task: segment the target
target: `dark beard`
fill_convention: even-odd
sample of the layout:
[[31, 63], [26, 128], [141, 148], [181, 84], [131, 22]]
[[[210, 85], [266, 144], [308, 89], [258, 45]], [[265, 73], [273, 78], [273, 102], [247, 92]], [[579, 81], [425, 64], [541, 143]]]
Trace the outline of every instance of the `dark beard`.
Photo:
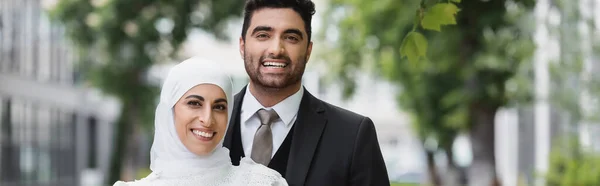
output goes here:
[[256, 64], [254, 64], [253, 58], [249, 56], [244, 57], [245, 68], [248, 75], [251, 81], [256, 86], [268, 91], [276, 91], [287, 88], [296, 84], [301, 81], [305, 69], [306, 61], [306, 57], [304, 56], [301, 57], [301, 63], [296, 64], [292, 67], [291, 59], [287, 56], [267, 56], [271, 59], [285, 60], [288, 65], [286, 68], [292, 68], [291, 72], [287, 74], [281, 75], [286, 77], [277, 77], [278, 80], [273, 80], [269, 81], [267, 77], [263, 77], [259, 70], [262, 65], [262, 61], [263, 61], [268, 57], [266, 56], [261, 56], [257, 62], [257, 66], [252, 66]]

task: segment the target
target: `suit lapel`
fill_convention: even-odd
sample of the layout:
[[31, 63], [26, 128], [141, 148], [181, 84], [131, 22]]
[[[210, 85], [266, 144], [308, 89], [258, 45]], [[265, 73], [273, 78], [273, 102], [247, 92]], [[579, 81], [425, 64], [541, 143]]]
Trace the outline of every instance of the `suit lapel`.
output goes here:
[[234, 133], [234, 128], [235, 126], [239, 126], [240, 122], [240, 117], [241, 107], [246, 90], [245, 86], [239, 93], [234, 96], [234, 106], [226, 134], [224, 140], [223, 145], [229, 149], [232, 150], [233, 144], [233, 140], [232, 140]]
[[327, 122], [324, 112], [322, 102], [313, 96], [307, 91], [305, 90], [299, 109], [297, 120], [293, 134], [293, 138], [289, 155], [286, 176], [285, 174], [287, 180], [290, 185], [304, 185], [313, 157]]

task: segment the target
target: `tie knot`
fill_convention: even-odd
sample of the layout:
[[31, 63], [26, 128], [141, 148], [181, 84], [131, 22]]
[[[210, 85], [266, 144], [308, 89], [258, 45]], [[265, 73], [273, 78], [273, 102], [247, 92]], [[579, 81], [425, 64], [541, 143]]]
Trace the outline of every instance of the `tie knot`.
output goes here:
[[271, 125], [272, 122], [279, 118], [278, 114], [273, 109], [269, 110], [261, 109], [258, 111], [258, 115], [261, 121], [261, 124], [266, 125]]

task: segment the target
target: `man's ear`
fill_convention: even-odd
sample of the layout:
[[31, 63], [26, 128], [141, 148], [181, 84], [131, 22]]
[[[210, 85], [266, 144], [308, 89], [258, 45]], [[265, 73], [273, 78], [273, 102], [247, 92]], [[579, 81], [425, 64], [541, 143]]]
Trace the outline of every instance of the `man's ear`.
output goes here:
[[306, 63], [308, 63], [310, 56], [312, 52], [312, 49], [313, 43], [311, 40], [308, 45], [306, 56]]
[[241, 38], [240, 36], [239, 41], [239, 51], [242, 58], [243, 60], [245, 56], [244, 50], [245, 46], [245, 42], [242, 36]]

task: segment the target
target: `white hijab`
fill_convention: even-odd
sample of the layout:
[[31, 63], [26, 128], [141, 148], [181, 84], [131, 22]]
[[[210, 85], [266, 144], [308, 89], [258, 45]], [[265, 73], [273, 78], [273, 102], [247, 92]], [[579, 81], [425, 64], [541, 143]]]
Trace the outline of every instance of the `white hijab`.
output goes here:
[[150, 168], [155, 176], [163, 178], [173, 178], [183, 176], [193, 175], [208, 170], [219, 167], [230, 166], [231, 162], [228, 149], [222, 146], [224, 139], [219, 139], [220, 141], [211, 154], [206, 156], [199, 156], [191, 152], [185, 147], [176, 133], [173, 112], [173, 107], [186, 92], [195, 86], [201, 84], [213, 84], [218, 86], [225, 92], [228, 104], [228, 113], [227, 126], [231, 117], [234, 101], [232, 96], [233, 86], [230, 76], [224, 72], [219, 63], [211, 61], [207, 61], [196, 57], [193, 57], [178, 64], [170, 70], [161, 90], [160, 97], [160, 102], [157, 107], [155, 115], [155, 131], [153, 144], [151, 148], [151, 157]]

